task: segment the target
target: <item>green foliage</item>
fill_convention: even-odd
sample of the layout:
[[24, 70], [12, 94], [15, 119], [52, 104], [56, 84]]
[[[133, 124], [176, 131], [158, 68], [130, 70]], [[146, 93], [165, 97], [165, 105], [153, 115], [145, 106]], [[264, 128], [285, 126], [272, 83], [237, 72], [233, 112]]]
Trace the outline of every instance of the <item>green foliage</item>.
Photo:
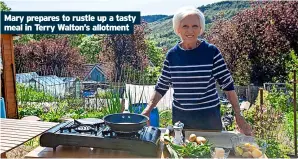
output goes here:
[[145, 16], [140, 17], [146, 22], [149, 23], [159, 20], [160, 20], [169, 16], [165, 15], [147, 15]]
[[26, 44], [32, 41], [38, 41], [46, 39], [52, 39], [67, 38], [70, 42], [70, 46], [73, 47], [78, 47], [83, 41], [83, 39], [88, 35], [82, 34], [26, 34], [24, 35], [20, 35], [20, 37], [19, 39], [15, 39], [14, 42], [16, 44]]
[[76, 119], [89, 118], [103, 118], [105, 114], [103, 113], [101, 109], [97, 110], [84, 108], [81, 100], [75, 99], [64, 99], [66, 100], [56, 101], [58, 102], [49, 103], [49, 106], [45, 106], [42, 102], [38, 103], [26, 103], [20, 106], [20, 104], [18, 109], [19, 117], [22, 118], [26, 116], [36, 116], [40, 118], [44, 121], [55, 122], [61, 122], [63, 119], [68, 118]]
[[24, 143], [25, 147], [26, 146], [34, 147], [34, 148], [38, 146], [39, 146], [39, 137], [36, 137]]
[[289, 103], [290, 95], [288, 95], [283, 92], [279, 91], [275, 88], [274, 87], [268, 95], [266, 99], [268, 102], [269, 100], [270, 105], [277, 111], [285, 113], [289, 112], [293, 110], [293, 106], [292, 108], [290, 104], [289, 106]]
[[243, 114], [246, 120], [250, 125], [254, 125], [255, 121], [256, 109], [257, 105], [252, 105], [249, 110], [244, 111]]
[[121, 101], [120, 95], [117, 93], [113, 93], [111, 92], [112, 97], [111, 95], [108, 99], [107, 97], [107, 105], [103, 107], [103, 109], [102, 110], [104, 115], [112, 114], [117, 113], [121, 113], [123, 107]]
[[220, 110], [221, 116], [223, 116], [228, 112], [231, 110], [225, 105], [221, 105]]
[[214, 3], [199, 7], [199, 8], [205, 15], [206, 22], [207, 24], [219, 18], [228, 19], [232, 18], [235, 14], [242, 10], [251, 7], [250, 2], [246, 1], [224, 1], [222, 2]]
[[105, 91], [103, 92], [99, 92], [97, 95], [98, 98], [103, 99], [108, 99], [112, 98], [113, 94], [111, 91]]
[[156, 42], [151, 40], [147, 40], [146, 42], [147, 46], [147, 54], [149, 58], [149, 59], [155, 67], [162, 67], [163, 62], [165, 58], [165, 52], [164, 54], [163, 49], [156, 46]]
[[78, 46], [80, 50], [81, 55], [82, 55], [86, 58], [86, 62], [89, 63], [97, 63], [98, 61], [98, 55], [101, 50], [101, 46], [100, 45], [102, 38], [101, 36], [95, 35], [90, 35], [92, 36], [87, 36], [83, 38], [81, 43]]
[[21, 106], [19, 104], [18, 108], [18, 112], [19, 116], [20, 119], [27, 116], [36, 116], [40, 117], [44, 112], [43, 108], [39, 106], [33, 105], [25, 104]]
[[11, 8], [7, 6], [4, 2], [0, 2], [0, 11], [10, 11], [11, 9]]
[[81, 108], [82, 106], [83, 104], [84, 106], [84, 99], [82, 98], [65, 98], [67, 99], [63, 99], [62, 101], [67, 103], [66, 108], [66, 109], [77, 108]]
[[[283, 145], [275, 139], [268, 139], [266, 140], [265, 141], [267, 145], [268, 145], [266, 151], [266, 156], [269, 158], [288, 158], [290, 157], [286, 155], [289, 153], [289, 149]], [[259, 143], [257, 144], [261, 144], [263, 143]]]
[[169, 49], [173, 47], [180, 39], [174, 32], [172, 26], [172, 17], [168, 18], [163, 19], [165, 20], [158, 21], [151, 23], [149, 23], [149, 28], [153, 31], [147, 36], [149, 40], [153, 40], [155, 41], [157, 46], [159, 47], [163, 47]]
[[[291, 141], [295, 140], [294, 139], [294, 112], [290, 112], [286, 114], [285, 117], [285, 125], [286, 131]], [[298, 120], [297, 118], [297, 122], [298, 124]], [[298, 111], [297, 112], [298, 114]]]
[[288, 75], [288, 81], [292, 81], [294, 77], [293, 70], [296, 70], [297, 74], [296, 72], [296, 76], [298, 76], [297, 73], [298, 75], [298, 68], [297, 70], [298, 66], [298, 52], [295, 54], [294, 50], [291, 50], [289, 55], [289, 59], [286, 61], [286, 65], [288, 72], [287, 71]]
[[160, 127], [165, 128], [170, 125], [174, 125], [172, 123], [172, 111], [170, 110], [163, 110], [165, 111], [161, 111], [159, 114], [159, 119]]
[[59, 102], [57, 106], [53, 106], [49, 107], [49, 110], [45, 113], [44, 113], [40, 116], [43, 121], [54, 122], [62, 122], [63, 117], [66, 113], [66, 109], [65, 108], [67, 107], [67, 103], [65, 102]]
[[186, 143], [183, 145], [178, 145], [174, 144], [172, 140], [170, 140], [174, 138], [170, 138], [169, 144], [167, 144], [167, 147], [170, 148], [171, 153], [171, 157], [176, 158], [210, 158], [211, 156], [211, 150], [212, 144], [207, 141], [206, 143], [202, 144], [198, 144], [195, 142], [190, 142]]
[[287, 154], [291, 154], [291, 145], [290, 141], [293, 141], [293, 136], [294, 136], [293, 132], [294, 122], [292, 108], [293, 108], [292, 103], [289, 103], [290, 96], [284, 93], [277, 90], [278, 89], [273, 89], [271, 92], [263, 91], [264, 103], [262, 111], [260, 105], [260, 93], [259, 93], [255, 103], [250, 109], [244, 112], [245, 119], [254, 127], [254, 135], [258, 138], [264, 139], [268, 146], [266, 153], [267, 157], [272, 158], [288, 158]]
[[104, 117], [104, 113], [100, 110], [86, 110], [86, 108], [78, 108], [74, 109], [70, 109], [66, 112], [69, 112], [63, 117], [69, 117], [73, 119], [77, 119], [90, 118], [97, 118], [102, 119]]
[[104, 117], [104, 113], [98, 110], [90, 110], [92, 111], [87, 111], [86, 115], [82, 118], [97, 118], [102, 119]]
[[231, 72], [237, 84], [242, 83], [246, 84], [253, 83], [256, 85], [261, 85], [266, 82], [272, 82], [274, 79], [284, 83], [287, 79], [287, 74], [286, 61], [289, 56], [290, 49], [297, 50], [297, 40], [297, 35], [298, 28], [293, 26], [297, 26], [298, 7], [298, 3], [293, 1], [282, 2], [278, 1], [272, 2], [264, 2], [264, 5], [257, 5], [250, 9], [240, 12], [230, 20], [219, 20], [214, 24], [206, 36], [207, 40], [217, 46], [221, 51]]
[[143, 76], [145, 80], [144, 83], [146, 84], [150, 84], [155, 85], [158, 80], [159, 76], [160, 78], [161, 72], [161, 67], [152, 67], [150, 66], [146, 68], [144, 72]]
[[54, 97], [51, 95], [42, 91], [38, 91], [31, 87], [30, 86], [28, 87], [22, 84], [18, 84], [16, 85], [17, 93], [17, 101], [22, 102], [52, 102], [56, 100], [55, 97]]
[[228, 125], [226, 129], [228, 131], [234, 131], [236, 128], [236, 122], [235, 119], [232, 123], [232, 125]]

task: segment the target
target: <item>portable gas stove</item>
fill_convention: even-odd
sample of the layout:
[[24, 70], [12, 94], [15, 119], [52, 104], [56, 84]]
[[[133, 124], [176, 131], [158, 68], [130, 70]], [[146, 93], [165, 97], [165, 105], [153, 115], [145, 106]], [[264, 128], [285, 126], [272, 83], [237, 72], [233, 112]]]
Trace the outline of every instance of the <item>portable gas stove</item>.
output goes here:
[[52, 147], [55, 152], [57, 146], [62, 145], [68, 146], [83, 147], [98, 148], [118, 150], [128, 151], [135, 154], [143, 156], [152, 157], [157, 157], [158, 153], [158, 143], [161, 131], [158, 128], [150, 126], [149, 127], [145, 127], [141, 130], [137, 132], [124, 133], [111, 131], [111, 129], [106, 125], [102, 119], [91, 118], [79, 119], [62, 123], [42, 134], [40, 138], [40, 146], [45, 147]]

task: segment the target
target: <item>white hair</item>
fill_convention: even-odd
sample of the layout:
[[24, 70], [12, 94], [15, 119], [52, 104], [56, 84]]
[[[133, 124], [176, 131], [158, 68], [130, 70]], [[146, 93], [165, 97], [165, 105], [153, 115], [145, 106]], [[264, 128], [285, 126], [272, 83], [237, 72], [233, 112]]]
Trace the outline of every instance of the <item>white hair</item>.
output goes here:
[[179, 9], [175, 14], [173, 18], [173, 28], [175, 33], [179, 36], [178, 32], [178, 28], [179, 28], [181, 22], [186, 16], [194, 14], [198, 16], [201, 29], [200, 31], [200, 35], [204, 32], [205, 28], [205, 18], [203, 13], [198, 9], [194, 7], [183, 7]]

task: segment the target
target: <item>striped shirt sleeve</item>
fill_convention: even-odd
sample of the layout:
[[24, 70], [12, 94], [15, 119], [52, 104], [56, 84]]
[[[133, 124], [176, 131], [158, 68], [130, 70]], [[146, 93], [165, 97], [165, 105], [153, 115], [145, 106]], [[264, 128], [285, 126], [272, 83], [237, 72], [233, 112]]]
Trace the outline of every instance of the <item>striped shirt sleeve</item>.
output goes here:
[[169, 66], [169, 62], [166, 58], [163, 64], [163, 67], [161, 75], [159, 78], [155, 87], [155, 90], [163, 96], [165, 95], [169, 88], [169, 86], [171, 83], [171, 78]]
[[224, 59], [221, 53], [217, 48], [213, 59], [213, 66], [212, 73], [214, 77], [219, 84], [221, 89], [225, 91], [229, 91], [234, 90], [234, 82], [230, 72], [228, 69]]

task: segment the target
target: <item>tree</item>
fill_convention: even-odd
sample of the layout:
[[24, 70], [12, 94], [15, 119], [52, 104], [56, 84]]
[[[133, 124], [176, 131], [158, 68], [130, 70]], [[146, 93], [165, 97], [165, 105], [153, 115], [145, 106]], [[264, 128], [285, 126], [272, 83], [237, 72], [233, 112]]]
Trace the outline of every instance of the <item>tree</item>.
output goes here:
[[207, 40], [216, 45], [220, 50], [224, 56], [228, 66], [232, 73], [237, 84], [244, 85], [252, 83], [259, 85], [263, 84], [265, 82], [272, 82], [275, 78], [281, 81], [286, 80], [286, 69], [285, 64], [291, 48], [298, 54], [297, 44], [298, 40], [298, 2], [291, 1], [289, 2], [279, 2], [265, 2], [261, 5], [256, 5], [249, 9], [239, 13], [230, 20], [221, 20], [217, 21], [205, 36]]
[[69, 42], [71, 47], [77, 47], [83, 42], [83, 38], [84, 38], [88, 35], [82, 34], [23, 34], [25, 35], [20, 35], [20, 38], [15, 40], [14, 39], [14, 43], [19, 44], [25, 44], [31, 41], [39, 41], [45, 39], [53, 39], [64, 38], [68, 38]]
[[149, 59], [152, 64], [157, 67], [162, 67], [163, 63], [163, 61], [165, 58], [165, 50], [161, 49], [163, 48], [157, 47], [157, 46], [156, 42], [152, 40], [146, 40], [147, 50], [147, 52], [146, 52]]
[[161, 74], [161, 72], [166, 53], [166, 50], [162, 48], [156, 46], [156, 42], [152, 40], [147, 40], [146, 43], [148, 48], [147, 49], [147, 54], [148, 58], [152, 65], [150, 65], [147, 67], [145, 69], [143, 76], [145, 80], [144, 81], [145, 84], [154, 84], [157, 82], [158, 78]]
[[7, 6], [4, 2], [0, 2], [0, 11], [10, 11], [11, 9], [11, 8]]
[[99, 53], [101, 50], [101, 45], [102, 37], [97, 35], [93, 35], [91, 36], [87, 36], [82, 39], [82, 43], [79, 46], [81, 55], [82, 55], [86, 58], [86, 62], [89, 63], [96, 63], [98, 61], [98, 57]]
[[82, 64], [84, 64], [85, 60], [80, 54], [78, 50], [70, 47], [70, 41], [66, 38], [60, 38], [58, 39], [45, 39], [38, 41], [29, 42], [28, 44], [16, 44], [15, 49], [14, 47], [15, 57], [16, 69], [17, 73], [30, 72], [36, 72], [41, 75], [46, 75], [69, 76], [73, 76], [80, 75], [82, 68]]
[[146, 31], [145, 33], [146, 23], [142, 23], [139, 25], [134, 25], [134, 33], [129, 35], [123, 34], [114, 34], [106, 35], [103, 40], [102, 45], [102, 50], [99, 57], [100, 62], [106, 70], [106, 74], [111, 81], [120, 81], [123, 79], [125, 68], [129, 68], [131, 70], [142, 71], [148, 64], [148, 56], [146, 55], [147, 47], [145, 39]]

